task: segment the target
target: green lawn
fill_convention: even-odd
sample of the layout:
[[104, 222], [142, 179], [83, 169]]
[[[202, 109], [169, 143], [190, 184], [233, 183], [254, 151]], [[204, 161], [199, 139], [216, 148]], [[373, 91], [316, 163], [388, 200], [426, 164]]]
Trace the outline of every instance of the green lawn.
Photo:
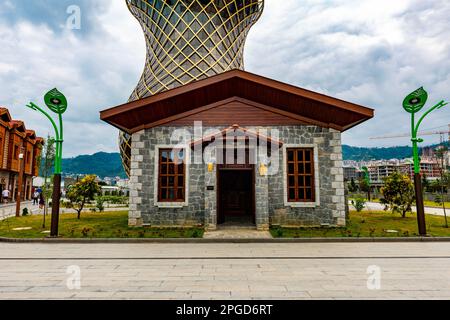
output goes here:
[[[359, 213], [355, 212], [351, 212], [350, 217], [350, 221], [346, 228], [290, 228], [272, 227], [271, 232], [274, 237], [296, 238], [313, 237], [406, 237], [417, 236], [417, 221], [415, 215], [408, 214], [407, 218], [401, 218], [400, 215], [389, 212], [365, 212]], [[444, 228], [445, 222], [444, 217], [426, 215], [427, 231], [430, 236], [450, 236], [450, 229]], [[386, 230], [395, 230], [399, 233], [394, 233], [386, 232]]]
[[[173, 228], [163, 229], [146, 227], [142, 228], [132, 228], [128, 227], [128, 211], [121, 212], [91, 213], [83, 213], [80, 221], [76, 218], [76, 214], [65, 214], [61, 215], [60, 226], [60, 236], [64, 238], [202, 238], [204, 232], [203, 228]], [[50, 214], [47, 218], [47, 228], [43, 229], [42, 226], [43, 215], [32, 216], [17, 218], [11, 218], [0, 222], [0, 237], [17, 238], [44, 238], [49, 235], [43, 231], [48, 231], [50, 227]], [[31, 230], [14, 231], [13, 229], [20, 228], [28, 228], [31, 227]]]

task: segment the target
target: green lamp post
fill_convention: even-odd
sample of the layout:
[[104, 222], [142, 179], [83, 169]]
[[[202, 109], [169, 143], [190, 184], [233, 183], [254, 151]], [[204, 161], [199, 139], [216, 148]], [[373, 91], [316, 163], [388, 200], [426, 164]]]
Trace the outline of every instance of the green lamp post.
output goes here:
[[428, 93], [421, 87], [407, 96], [403, 102], [403, 106], [406, 111], [411, 114], [412, 139], [413, 149], [414, 173], [414, 179], [416, 198], [417, 214], [418, 220], [419, 234], [422, 236], [426, 236], [427, 232], [426, 231], [425, 214], [423, 196], [421, 172], [420, 166], [419, 149], [418, 144], [424, 142], [424, 139], [418, 138], [419, 128], [425, 117], [435, 110], [437, 110], [448, 104], [444, 101], [442, 101], [437, 104], [424, 113], [416, 124], [415, 120], [415, 116], [425, 105], [428, 99]]
[[61, 192], [62, 155], [62, 147], [64, 139], [63, 130], [63, 123], [62, 116], [67, 109], [68, 103], [65, 96], [55, 88], [44, 95], [44, 99], [45, 103], [50, 110], [58, 115], [58, 121], [59, 127], [53, 118], [45, 111], [34, 103], [30, 102], [27, 107], [35, 111], [38, 111], [44, 115], [51, 123], [55, 131], [56, 140], [55, 141], [56, 146], [55, 155], [54, 178], [54, 183], [52, 199], [52, 206], [51, 237], [58, 237], [59, 221], [59, 215]]

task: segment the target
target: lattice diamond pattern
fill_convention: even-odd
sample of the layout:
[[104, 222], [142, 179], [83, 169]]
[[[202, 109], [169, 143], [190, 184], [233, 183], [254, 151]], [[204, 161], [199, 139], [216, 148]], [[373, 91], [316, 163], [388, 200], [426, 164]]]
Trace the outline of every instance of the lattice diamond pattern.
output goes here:
[[[244, 69], [244, 61], [243, 56], [245, 43], [248, 32], [261, 15], [264, 7], [264, 0], [126, 0], [130, 11], [140, 22], [144, 32], [147, 46], [147, 61], [139, 83], [133, 92], [129, 101], [134, 101], [140, 99], [233, 69]], [[128, 175], [130, 171], [131, 137], [125, 133], [120, 134], [120, 147], [124, 167]]]

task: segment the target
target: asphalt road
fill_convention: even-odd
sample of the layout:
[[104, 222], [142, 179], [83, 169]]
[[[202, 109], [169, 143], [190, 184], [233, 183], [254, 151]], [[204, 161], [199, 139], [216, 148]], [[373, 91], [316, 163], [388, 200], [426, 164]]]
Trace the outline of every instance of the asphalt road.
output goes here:
[[233, 244], [14, 244], [0, 243], [0, 299], [450, 299], [450, 243], [365, 243]]

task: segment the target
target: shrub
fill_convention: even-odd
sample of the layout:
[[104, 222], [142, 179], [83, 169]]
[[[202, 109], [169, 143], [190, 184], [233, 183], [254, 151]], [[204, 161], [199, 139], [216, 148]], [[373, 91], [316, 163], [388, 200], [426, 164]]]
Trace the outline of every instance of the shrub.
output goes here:
[[357, 212], [361, 212], [366, 206], [366, 200], [363, 198], [357, 198], [351, 202], [352, 204], [355, 208]]
[[27, 208], [23, 208], [22, 212], [22, 216], [25, 216], [23, 217], [28, 216], [29, 212]]
[[96, 207], [99, 211], [100, 212], [104, 212], [104, 202], [102, 197], [98, 197], [96, 201]]
[[415, 199], [415, 193], [413, 184], [408, 175], [403, 174], [398, 172], [394, 172], [388, 177], [383, 179], [385, 184], [381, 190], [383, 197], [380, 202], [386, 206], [386, 210], [389, 206], [393, 213], [397, 212], [401, 214], [404, 219], [407, 212], [412, 212], [411, 207]]

